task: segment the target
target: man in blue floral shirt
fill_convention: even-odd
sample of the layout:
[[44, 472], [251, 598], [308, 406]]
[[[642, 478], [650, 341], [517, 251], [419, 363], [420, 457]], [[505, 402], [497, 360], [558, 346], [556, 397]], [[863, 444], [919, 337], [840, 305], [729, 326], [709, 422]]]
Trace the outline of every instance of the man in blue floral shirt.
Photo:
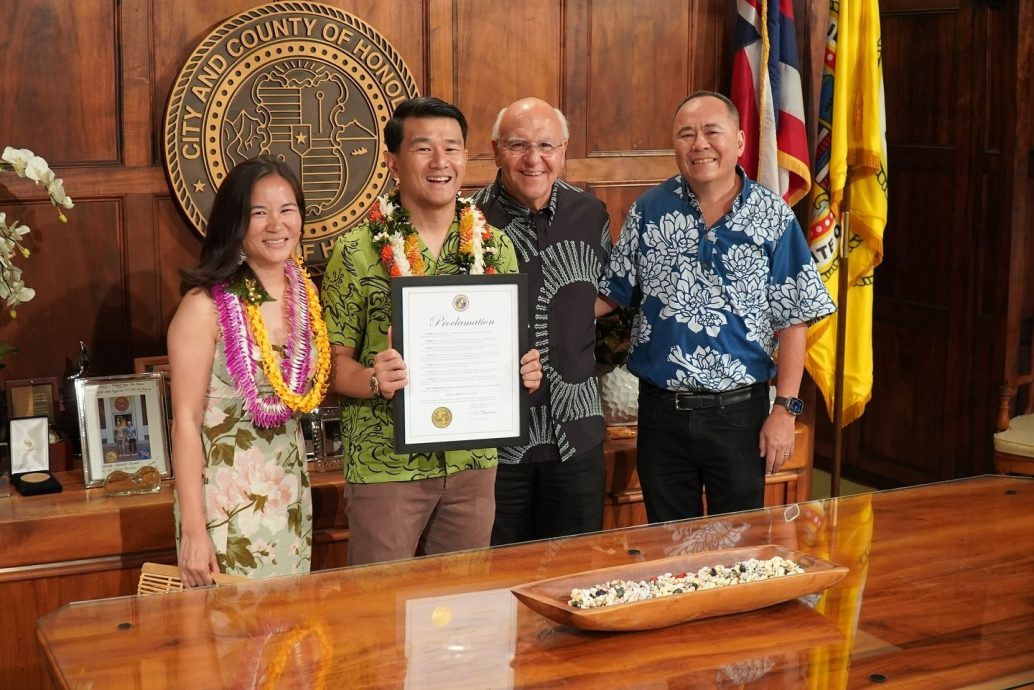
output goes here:
[[[799, 223], [781, 198], [747, 178], [736, 162], [745, 145], [736, 107], [724, 95], [700, 91], [691, 95], [677, 108], [673, 122], [674, 149], [680, 174], [649, 190], [631, 206], [599, 289], [604, 302], [637, 308], [628, 368], [640, 378], [637, 464], [649, 521], [659, 522], [702, 515], [702, 490], [706, 488], [708, 511], [713, 514], [763, 507], [765, 473], [776, 473], [793, 450], [795, 417], [803, 408], [798, 396], [802, 376], [808, 325], [836, 311], [815, 267]], [[776, 404], [769, 410], [768, 381], [775, 376]], [[772, 359], [778, 349], [779, 367]]]

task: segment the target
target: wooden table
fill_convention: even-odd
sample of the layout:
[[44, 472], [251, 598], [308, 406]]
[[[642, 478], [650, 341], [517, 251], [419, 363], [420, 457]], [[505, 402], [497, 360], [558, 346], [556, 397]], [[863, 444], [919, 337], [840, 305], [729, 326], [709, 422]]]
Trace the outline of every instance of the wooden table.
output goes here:
[[[262, 687], [267, 680], [275, 687], [709, 687], [731, 683], [752, 688], [935, 687], [1007, 687], [1034, 680], [1034, 480], [1011, 477], [982, 477], [803, 504], [795, 521], [782, 507], [547, 541], [174, 594], [104, 600], [69, 605], [41, 619], [37, 635], [58, 685], [71, 688]], [[708, 549], [776, 543], [849, 566], [850, 575], [823, 595], [751, 612], [638, 633], [588, 633], [557, 625], [517, 603], [505, 590], [518, 583], [590, 569]]]
[[[55, 473], [65, 489], [59, 494], [25, 497], [16, 494], [0, 499], [0, 689], [30, 690], [50, 687], [39, 651], [32, 638], [36, 619], [71, 601], [112, 597], [135, 592], [142, 562], [176, 563], [172, 481], [164, 481], [158, 493], [133, 496], [107, 497], [101, 488], [84, 489], [82, 471]], [[311, 474], [314, 521], [313, 569], [342, 566], [346, 563], [348, 531], [344, 514], [341, 472]]]

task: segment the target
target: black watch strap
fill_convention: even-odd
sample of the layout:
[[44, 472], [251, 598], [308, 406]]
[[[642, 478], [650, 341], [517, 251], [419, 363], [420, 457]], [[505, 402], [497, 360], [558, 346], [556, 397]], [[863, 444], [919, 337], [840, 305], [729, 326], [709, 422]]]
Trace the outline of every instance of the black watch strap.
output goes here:
[[796, 397], [784, 396], [776, 396], [774, 399], [774, 404], [782, 407], [795, 416], [796, 416], [802, 413], [804, 408], [804, 404], [802, 400]]

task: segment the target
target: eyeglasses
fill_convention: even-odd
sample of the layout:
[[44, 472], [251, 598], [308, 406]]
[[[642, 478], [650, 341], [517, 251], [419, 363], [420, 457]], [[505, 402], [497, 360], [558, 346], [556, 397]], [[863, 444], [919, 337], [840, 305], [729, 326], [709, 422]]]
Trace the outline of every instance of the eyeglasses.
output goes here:
[[523, 156], [533, 151], [537, 152], [542, 157], [549, 157], [556, 153], [564, 144], [554, 144], [547, 142], [540, 142], [536, 143], [518, 140], [500, 142], [501, 147], [505, 150], [514, 155]]

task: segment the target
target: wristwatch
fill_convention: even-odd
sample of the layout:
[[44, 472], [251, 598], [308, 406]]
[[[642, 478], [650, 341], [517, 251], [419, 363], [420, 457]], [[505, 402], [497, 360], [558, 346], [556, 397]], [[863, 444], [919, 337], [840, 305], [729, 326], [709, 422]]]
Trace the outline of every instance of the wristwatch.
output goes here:
[[804, 409], [804, 401], [798, 398], [794, 397], [775, 396], [774, 400], [774, 404], [783, 407], [791, 414], [796, 416], [802, 413]]
[[376, 375], [371, 375], [369, 385], [372, 396], [375, 399], [383, 397], [380, 388]]

